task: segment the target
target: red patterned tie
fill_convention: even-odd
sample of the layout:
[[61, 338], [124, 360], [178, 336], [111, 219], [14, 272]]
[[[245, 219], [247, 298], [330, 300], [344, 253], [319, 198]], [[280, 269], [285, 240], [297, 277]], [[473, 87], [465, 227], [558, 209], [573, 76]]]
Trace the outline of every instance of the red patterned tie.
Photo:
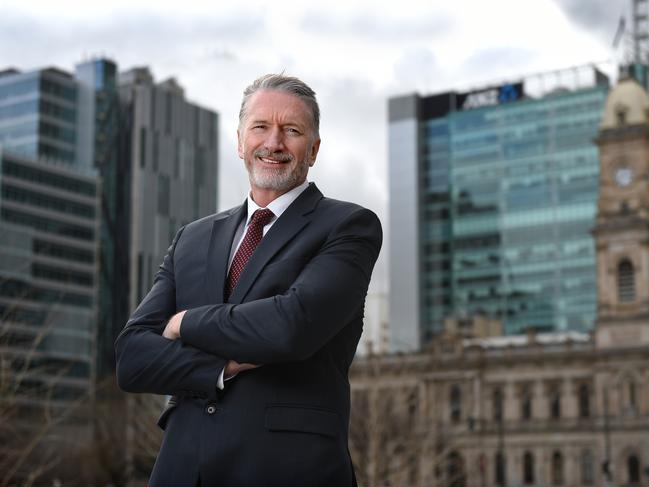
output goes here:
[[263, 227], [268, 224], [274, 216], [271, 210], [265, 209], [258, 209], [253, 214], [245, 236], [236, 253], [231, 264], [226, 283], [225, 296], [226, 301], [229, 299], [236, 285], [243, 270], [262, 238], [263, 234]]

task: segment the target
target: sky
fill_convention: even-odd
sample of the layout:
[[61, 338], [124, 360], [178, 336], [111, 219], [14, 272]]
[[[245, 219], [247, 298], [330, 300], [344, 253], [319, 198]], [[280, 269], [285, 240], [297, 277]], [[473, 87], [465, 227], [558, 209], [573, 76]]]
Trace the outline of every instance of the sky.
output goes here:
[[[223, 209], [242, 203], [248, 188], [246, 173], [236, 151], [237, 114], [243, 89], [260, 74], [281, 71], [302, 78], [316, 91], [321, 108], [321, 147], [317, 163], [308, 176], [327, 196], [357, 202], [375, 211], [389, 232], [387, 164], [387, 98], [417, 92], [424, 95], [451, 90], [467, 90], [519, 79], [528, 75], [593, 63], [611, 74], [625, 53], [624, 44], [616, 50], [612, 46], [620, 16], [628, 12], [631, 0], [397, 0], [308, 0], [301, 2], [190, 0], [179, 2], [132, 0], [92, 1], [0, 0], [0, 66], [26, 70], [53, 66], [72, 71], [76, 63], [95, 57], [108, 57], [117, 62], [120, 70], [147, 64], [158, 82], [175, 76], [190, 100], [220, 112], [220, 176], [218, 206]], [[374, 284], [383, 290], [387, 284], [386, 247], [376, 268]]]

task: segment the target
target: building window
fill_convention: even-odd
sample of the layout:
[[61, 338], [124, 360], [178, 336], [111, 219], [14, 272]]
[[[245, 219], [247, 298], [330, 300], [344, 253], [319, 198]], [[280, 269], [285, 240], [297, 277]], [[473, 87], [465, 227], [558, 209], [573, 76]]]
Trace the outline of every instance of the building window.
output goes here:
[[495, 468], [495, 482], [496, 486], [500, 487], [505, 485], [506, 481], [506, 462], [504, 454], [501, 452], [497, 452], [495, 456], [494, 464]]
[[563, 469], [563, 458], [560, 452], [554, 451], [552, 458], [552, 485], [563, 485], [563, 476], [564, 478]]
[[581, 481], [583, 485], [594, 485], [594, 471], [593, 456], [590, 450], [583, 450], [581, 458]]
[[158, 176], [157, 188], [158, 192], [158, 214], [165, 216], [169, 216], [170, 208], [170, 189], [171, 185], [169, 176], [159, 173]]
[[633, 410], [634, 412], [636, 409], [636, 387], [635, 383], [631, 378], [628, 382], [628, 402], [629, 408]]
[[143, 252], [139, 252], [137, 262], [137, 287], [138, 303], [142, 300], [144, 294], [143, 292], [144, 282], [143, 284], [144, 274], [144, 257], [142, 253]]
[[532, 415], [532, 399], [531, 390], [530, 386], [523, 386], [521, 393], [521, 420], [527, 421], [531, 419]]
[[450, 396], [450, 402], [451, 420], [454, 422], [459, 422], [461, 419], [461, 410], [462, 394], [459, 385], [453, 385], [451, 389]]
[[616, 117], [618, 125], [622, 126], [626, 124], [627, 114], [627, 107], [622, 106], [618, 106], [616, 110]]
[[461, 455], [457, 452], [454, 451], [449, 454], [447, 460], [447, 485], [450, 487], [465, 487], [466, 483], [464, 468], [464, 463]]
[[139, 146], [140, 152], [140, 167], [143, 168], [146, 166], [146, 155], [147, 133], [145, 127], [141, 127], [140, 130]]
[[204, 187], [206, 182], [207, 158], [207, 154], [205, 148], [198, 146], [195, 151], [194, 168], [194, 179], [196, 187]]
[[578, 390], [579, 412], [579, 418], [590, 418], [590, 387], [586, 384], [581, 384]]
[[503, 419], [503, 394], [502, 389], [499, 387], [494, 390], [493, 397], [493, 419], [498, 422], [501, 422]]
[[624, 414], [635, 414], [637, 407], [637, 398], [636, 383], [632, 377], [627, 377], [622, 380], [621, 386], [621, 390], [623, 409]]
[[170, 136], [171, 131], [173, 114], [172, 113], [172, 97], [170, 91], [165, 94], [166, 101], [165, 99], [165, 134]]
[[633, 302], [635, 299], [635, 278], [634, 267], [630, 260], [624, 258], [618, 265], [618, 296], [619, 302], [624, 303]]
[[180, 174], [181, 156], [181, 141], [179, 138], [175, 138], [174, 141], [174, 178], [178, 179]]
[[160, 135], [157, 130], [153, 132], [153, 158], [152, 163], [154, 172], [158, 172], [160, 153]]
[[523, 460], [523, 478], [524, 484], [529, 485], [534, 484], [534, 458], [531, 452], [528, 451], [524, 453]]
[[549, 398], [550, 418], [553, 419], [560, 419], [561, 415], [561, 400], [560, 389], [559, 385], [554, 385], [550, 387], [548, 400]]
[[637, 456], [633, 455], [630, 455], [627, 460], [627, 465], [628, 483], [632, 485], [638, 484], [640, 481], [640, 463]]

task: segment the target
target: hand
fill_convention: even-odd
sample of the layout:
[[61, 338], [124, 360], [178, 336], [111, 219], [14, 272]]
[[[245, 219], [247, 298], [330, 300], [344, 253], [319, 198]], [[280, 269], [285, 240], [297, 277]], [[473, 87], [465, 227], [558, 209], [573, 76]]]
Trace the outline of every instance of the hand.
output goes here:
[[162, 336], [172, 340], [176, 340], [180, 338], [180, 330], [182, 319], [187, 310], [184, 310], [172, 316], [172, 317], [168, 322], [163, 332]]
[[260, 365], [258, 365], [247, 363], [239, 363], [233, 360], [229, 360], [225, 368], [224, 375], [224, 379], [229, 379], [233, 377], [239, 373], [244, 371], [249, 370], [260, 367]]

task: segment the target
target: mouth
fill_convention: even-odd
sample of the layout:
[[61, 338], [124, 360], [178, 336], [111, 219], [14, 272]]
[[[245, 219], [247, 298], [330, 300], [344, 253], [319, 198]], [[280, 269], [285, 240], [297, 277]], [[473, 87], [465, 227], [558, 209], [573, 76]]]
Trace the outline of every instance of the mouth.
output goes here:
[[267, 157], [257, 157], [258, 160], [264, 163], [272, 165], [278, 165], [287, 163], [288, 161], [279, 160]]

